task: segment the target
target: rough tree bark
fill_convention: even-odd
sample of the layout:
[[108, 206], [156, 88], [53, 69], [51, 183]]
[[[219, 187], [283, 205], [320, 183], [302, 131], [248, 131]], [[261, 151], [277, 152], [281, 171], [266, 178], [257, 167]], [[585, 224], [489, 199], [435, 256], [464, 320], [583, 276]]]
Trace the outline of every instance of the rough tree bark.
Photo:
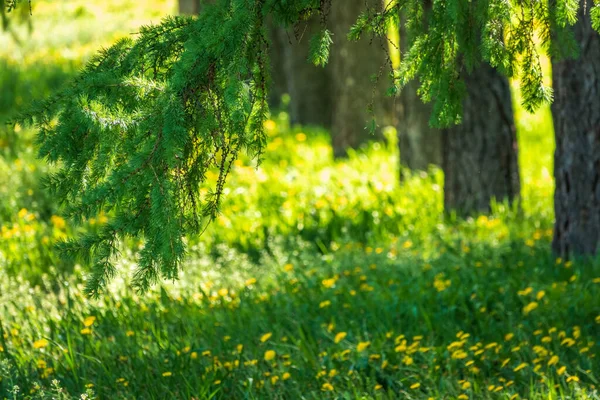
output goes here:
[[581, 5], [577, 24], [572, 28], [580, 48], [580, 57], [576, 59], [566, 59], [552, 62], [553, 71], [554, 101], [552, 105], [556, 145], [554, 161], [555, 191], [555, 225], [553, 243], [553, 249], [557, 255], [566, 257], [570, 255], [593, 255], [598, 253], [600, 238], [600, 35], [591, 28], [590, 11], [593, 2], [587, 0], [587, 13]]
[[463, 103], [463, 124], [445, 130], [442, 134], [443, 147], [444, 193], [444, 204], [447, 211], [455, 210], [458, 215], [464, 216], [477, 212], [487, 212], [490, 208], [490, 201], [494, 198], [500, 201], [506, 199], [512, 201], [520, 196], [520, 184], [518, 164], [517, 142], [510, 89], [508, 80], [488, 64], [482, 64], [466, 77], [467, 94]]
[[[418, 82], [413, 80], [401, 91], [397, 105], [397, 116], [398, 120], [397, 127], [401, 166], [405, 167], [411, 170], [427, 170], [430, 164], [442, 166], [442, 134], [441, 130], [433, 128], [429, 125], [429, 120], [432, 114], [432, 105], [423, 103], [417, 94]], [[402, 55], [409, 51], [407, 33], [405, 27], [404, 17], [400, 24], [400, 51]]]
[[[346, 38], [351, 26], [356, 22], [357, 17], [365, 8], [365, 4], [373, 8], [382, 6], [381, 0], [345, 0], [347, 1], [332, 1], [329, 17], [329, 22], [333, 35], [333, 42], [330, 58], [330, 66], [333, 97], [332, 143], [335, 157], [345, 156], [347, 148], [356, 148], [366, 141], [382, 137], [379, 128], [375, 137], [365, 128], [371, 118], [367, 109], [368, 105], [373, 102], [377, 122], [380, 127], [391, 123], [391, 114], [392, 100], [384, 94], [390, 84], [387, 74], [387, 58], [385, 49], [377, 38], [372, 40], [367, 35], [357, 42], [351, 42]], [[379, 74], [383, 71], [376, 86], [370, 76]]]

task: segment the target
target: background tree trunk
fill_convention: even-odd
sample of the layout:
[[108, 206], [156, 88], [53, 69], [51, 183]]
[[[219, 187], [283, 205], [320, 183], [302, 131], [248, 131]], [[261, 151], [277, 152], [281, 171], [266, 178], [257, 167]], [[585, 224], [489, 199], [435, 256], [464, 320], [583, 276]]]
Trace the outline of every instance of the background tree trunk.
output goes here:
[[517, 143], [510, 89], [508, 80], [488, 64], [483, 64], [466, 76], [467, 94], [463, 104], [463, 123], [446, 130], [442, 134], [443, 148], [443, 167], [445, 179], [444, 204], [447, 211], [454, 210], [462, 216], [478, 212], [487, 212], [490, 208], [490, 201], [494, 198], [500, 201], [504, 199], [511, 201], [520, 195], [520, 184], [517, 151]]
[[272, 110], [275, 110], [281, 108], [282, 95], [288, 93], [286, 72], [284, 67], [285, 59], [285, 49], [288, 45], [288, 42], [284, 40], [283, 28], [278, 27], [270, 21], [268, 26], [270, 42], [269, 55], [271, 63], [271, 80], [269, 88], [269, 105]]
[[[441, 130], [430, 127], [429, 120], [432, 114], [432, 105], [423, 103], [417, 94], [419, 83], [413, 80], [401, 91], [397, 107], [397, 116], [398, 120], [397, 127], [401, 166], [414, 170], [427, 170], [430, 164], [442, 166], [442, 134]], [[409, 50], [407, 34], [404, 28], [405, 21], [403, 17], [400, 26], [400, 51], [403, 55]]]
[[179, 12], [180, 14], [189, 15], [194, 15], [198, 13], [199, 11], [200, 0], [178, 0], [178, 4]]
[[[350, 42], [347, 38], [350, 28], [356, 21], [357, 16], [365, 9], [365, 0], [332, 1], [329, 18], [329, 22], [333, 35], [333, 42], [330, 58], [331, 75], [333, 98], [332, 143], [335, 157], [345, 156], [347, 148], [356, 148], [366, 141], [383, 138], [379, 128], [374, 138], [365, 127], [372, 119], [367, 110], [368, 105], [373, 102], [377, 123], [380, 127], [391, 123], [391, 110], [392, 100], [384, 94], [390, 85], [388, 77], [388, 69], [385, 49], [376, 37], [372, 42], [370, 37], [366, 36], [357, 42]], [[382, 0], [367, 0], [367, 6], [375, 8], [382, 8]], [[376, 86], [370, 76], [378, 74], [383, 71]]]
[[309, 20], [301, 22], [292, 29], [277, 28], [283, 52], [281, 57], [278, 57], [281, 62], [286, 81], [285, 86], [290, 97], [290, 104], [289, 108], [291, 124], [312, 125], [318, 125], [329, 129], [331, 125], [332, 113], [332, 100], [329, 74], [327, 68], [314, 66], [308, 59], [310, 39], [321, 29], [319, 17], [313, 16]]
[[587, 0], [588, 11], [584, 13], [582, 6], [578, 16], [578, 21], [573, 28], [576, 40], [580, 47], [580, 57], [576, 59], [568, 59], [552, 62], [555, 97], [552, 106], [556, 142], [554, 174], [556, 186], [554, 198], [555, 206], [555, 225], [553, 243], [553, 249], [559, 256], [578, 255], [592, 255], [598, 252], [600, 237], [600, 35], [591, 28], [590, 11], [593, 2]]

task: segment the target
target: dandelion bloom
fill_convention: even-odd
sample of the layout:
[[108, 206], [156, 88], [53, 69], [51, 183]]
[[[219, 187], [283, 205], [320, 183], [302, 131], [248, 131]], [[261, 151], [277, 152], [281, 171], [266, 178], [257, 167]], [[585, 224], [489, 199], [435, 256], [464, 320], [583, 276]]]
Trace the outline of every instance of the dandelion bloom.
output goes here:
[[334, 387], [329, 383], [324, 383], [322, 386], [322, 390], [325, 391], [333, 391], [334, 389]]
[[264, 356], [265, 361], [268, 361], [273, 360], [276, 356], [276, 352], [273, 350], [267, 350], [264, 355]]
[[85, 328], [81, 330], [80, 333], [84, 335], [90, 335], [92, 332], [90, 328]]
[[89, 316], [84, 319], [83, 323], [85, 327], [89, 327], [95, 322], [96, 318], [95, 316]]
[[573, 381], [574, 382], [579, 382], [579, 378], [576, 376], [569, 376], [566, 380], [567, 384], [568, 383]]
[[417, 382], [417, 383], [412, 384], [410, 387], [410, 389], [418, 389], [421, 385], [421, 384]]
[[245, 285], [248, 286], [255, 284], [258, 281], [254, 278], [249, 278], [251, 279], [246, 280]]
[[288, 372], [286, 372], [282, 374], [282, 380], [286, 380], [290, 378], [291, 376], [292, 375]]
[[322, 301], [319, 305], [319, 308], [323, 308], [327, 307], [331, 305], [331, 301], [329, 300], [324, 300], [326, 301]]
[[270, 339], [272, 335], [272, 333], [270, 332], [268, 333], [266, 333], [261, 336], [260, 341], [263, 343]]
[[564, 366], [560, 367], [557, 371], [557, 373], [559, 376], [563, 375], [566, 371], [566, 367]]
[[516, 367], [514, 368], [514, 372], [518, 372], [518, 371], [527, 367], [529, 365], [526, 363], [522, 363], [520, 364]]
[[134, 336], [135, 334], [135, 332], [130, 330], [126, 332], [126, 336], [129, 337]]
[[163, 377], [168, 377], [172, 376], [172, 372], [165, 372], [163, 373], [162, 374]]
[[523, 308], [523, 313], [526, 315], [530, 313], [530, 312], [534, 310], [538, 307], [538, 303], [536, 302], [532, 302], [530, 303], [524, 307]]
[[39, 339], [41, 340], [38, 340], [33, 343], [33, 347], [36, 349], [44, 348], [45, 347], [49, 344], [48, 340], [44, 339]]
[[559, 360], [559, 357], [555, 355], [551, 357], [548, 363], [548, 366], [551, 366], [557, 364]]
[[368, 342], [359, 342], [356, 349], [357, 349], [358, 352], [362, 352], [363, 351], [368, 347], [370, 346], [370, 341], [366, 341]]

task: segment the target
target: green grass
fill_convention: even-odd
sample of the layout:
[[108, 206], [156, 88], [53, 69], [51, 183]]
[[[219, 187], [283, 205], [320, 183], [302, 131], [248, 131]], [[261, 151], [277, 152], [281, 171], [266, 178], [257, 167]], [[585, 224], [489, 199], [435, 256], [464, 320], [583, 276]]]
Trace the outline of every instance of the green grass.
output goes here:
[[[85, 268], [58, 257], [52, 243], [82, 229], [60, 219], [60, 205], [43, 190], [40, 183], [50, 167], [34, 157], [33, 132], [0, 130], [0, 381], [0, 398], [76, 398], [88, 390], [88, 398], [267, 398], [420, 399], [599, 398], [600, 268], [596, 260], [565, 262], [553, 258], [549, 250], [552, 228], [552, 126], [548, 108], [530, 116], [517, 107], [521, 173], [523, 182], [522, 213], [502, 203], [494, 204], [492, 214], [463, 220], [443, 216], [441, 171], [435, 168], [399, 183], [395, 131], [388, 129], [388, 143], [371, 144], [342, 161], [333, 162], [327, 132], [289, 127], [286, 112], [274, 114], [266, 127], [271, 139], [266, 157], [259, 169], [248, 158], [236, 162], [221, 215], [202, 237], [188, 238], [189, 258], [177, 282], [166, 282], [144, 295], [136, 295], [129, 286], [138, 242], [124, 243], [119, 275], [102, 298], [93, 301], [82, 296]], [[54, 90], [77, 71], [93, 48], [173, 9], [173, 4], [158, 1], [144, 8], [135, 2], [104, 1], [100, 11], [84, 2], [43, 2], [34, 10], [34, 37], [19, 52], [11, 45], [1, 52], [0, 81], [7, 92], [5, 110], [17, 108]], [[103, 217], [85, 222], [85, 229], [98, 229]], [[36, 33], [49, 26], [58, 26], [53, 36]]]

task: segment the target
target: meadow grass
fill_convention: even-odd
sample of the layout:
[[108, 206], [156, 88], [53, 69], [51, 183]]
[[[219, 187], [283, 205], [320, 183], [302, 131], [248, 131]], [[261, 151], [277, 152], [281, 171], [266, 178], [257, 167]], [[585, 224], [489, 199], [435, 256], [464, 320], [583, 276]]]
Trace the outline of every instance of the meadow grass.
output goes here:
[[[552, 126], [548, 107], [531, 116], [516, 107], [523, 186], [521, 208], [494, 202], [492, 213], [463, 220], [443, 213], [441, 171], [435, 167], [399, 182], [398, 157], [394, 129], [386, 129], [386, 143], [373, 143], [342, 160], [333, 161], [327, 131], [290, 126], [286, 112], [274, 113], [265, 126], [271, 140], [261, 167], [245, 157], [235, 163], [220, 216], [201, 237], [188, 238], [189, 255], [178, 281], [163, 283], [145, 294], [135, 294], [129, 285], [139, 242], [123, 243], [119, 275], [101, 299], [91, 300], [83, 295], [85, 269], [72, 260], [60, 260], [52, 244], [83, 229], [98, 229], [110, 216], [101, 215], [78, 227], [61, 218], [59, 204], [42, 189], [40, 182], [51, 167], [36, 159], [32, 132], [4, 129], [0, 135], [0, 398], [116, 398], [163, 399], [167, 398], [396, 399], [515, 399], [599, 398], [600, 270], [597, 260], [554, 260], [549, 250], [552, 231]], [[53, 91], [77, 70], [95, 47], [173, 9], [173, 3], [108, 1], [93, 7], [86, 2], [58, 2], [37, 5], [34, 36], [19, 53], [8, 47], [0, 60], [11, 68], [0, 69], [1, 83], [10, 89], [3, 99], [13, 109]], [[55, 36], [39, 36], [39, 29], [59, 24]]]

